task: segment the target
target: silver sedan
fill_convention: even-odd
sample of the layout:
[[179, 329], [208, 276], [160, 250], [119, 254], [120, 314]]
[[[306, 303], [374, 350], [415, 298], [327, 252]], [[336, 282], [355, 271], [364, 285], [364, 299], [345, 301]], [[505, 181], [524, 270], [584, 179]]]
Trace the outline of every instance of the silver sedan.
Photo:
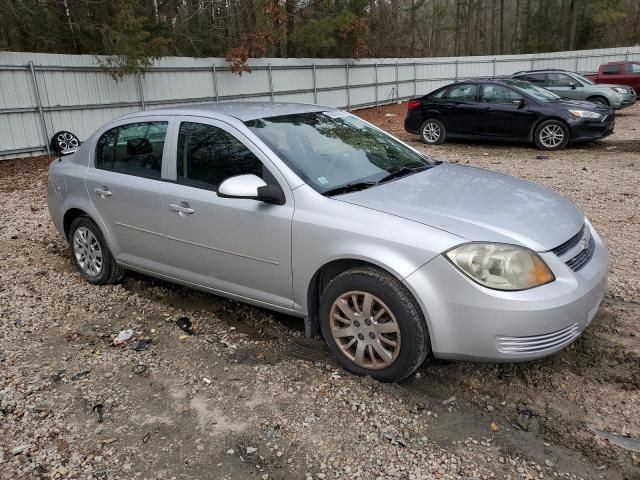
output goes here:
[[556, 352], [575, 340], [594, 317], [605, 292], [608, 252], [592, 225], [572, 203], [553, 192], [529, 182], [475, 168], [435, 161], [350, 113], [313, 105], [233, 102], [146, 111], [120, 117], [103, 126], [76, 150], [60, 157], [49, 168], [48, 203], [53, 222], [70, 243], [70, 252], [79, 271], [89, 282], [100, 285], [119, 281], [127, 269], [303, 318], [308, 336], [321, 334], [340, 363], [351, 372], [394, 382], [411, 375], [430, 353], [438, 358], [501, 361], [531, 360]]

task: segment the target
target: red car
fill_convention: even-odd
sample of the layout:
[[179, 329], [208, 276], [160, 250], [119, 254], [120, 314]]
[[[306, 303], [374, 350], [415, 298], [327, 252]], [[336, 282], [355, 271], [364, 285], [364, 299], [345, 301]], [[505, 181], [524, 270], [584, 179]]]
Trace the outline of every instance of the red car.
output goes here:
[[602, 83], [621, 84], [631, 86], [635, 91], [637, 96], [640, 97], [640, 61], [628, 61], [626, 62], [610, 62], [600, 66], [597, 74], [583, 75], [596, 83]]

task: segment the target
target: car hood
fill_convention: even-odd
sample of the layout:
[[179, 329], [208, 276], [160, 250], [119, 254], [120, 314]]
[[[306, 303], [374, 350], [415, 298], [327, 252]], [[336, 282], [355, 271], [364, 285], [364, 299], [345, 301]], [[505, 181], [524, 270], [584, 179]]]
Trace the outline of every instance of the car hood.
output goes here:
[[335, 199], [401, 217], [443, 230], [471, 241], [505, 242], [523, 245], [537, 251], [549, 250], [563, 243], [578, 232], [583, 225], [584, 217], [574, 204], [550, 190], [527, 181], [481, 169], [445, 163], [428, 170], [360, 191], [335, 197]]
[[615, 111], [611, 107], [607, 105], [599, 104], [587, 101], [573, 100], [563, 99], [552, 103], [554, 104], [552, 105], [564, 107], [568, 109], [574, 109], [578, 108], [582, 110], [590, 111], [606, 115]]

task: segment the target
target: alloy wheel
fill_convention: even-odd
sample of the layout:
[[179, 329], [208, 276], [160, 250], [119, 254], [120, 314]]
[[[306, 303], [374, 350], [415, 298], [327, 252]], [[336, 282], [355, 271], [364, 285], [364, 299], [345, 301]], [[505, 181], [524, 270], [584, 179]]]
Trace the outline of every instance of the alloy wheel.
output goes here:
[[559, 146], [564, 140], [565, 135], [564, 131], [561, 126], [555, 124], [546, 125], [540, 132], [539, 138], [542, 145], [548, 148], [555, 148]]
[[79, 142], [77, 138], [72, 134], [68, 132], [61, 132], [55, 137], [55, 141], [61, 152], [62, 151], [70, 150], [79, 147]]
[[330, 315], [330, 327], [333, 338], [343, 354], [359, 366], [369, 369], [381, 369], [387, 367], [393, 363], [399, 354], [401, 337], [398, 322], [389, 308], [377, 297], [368, 292], [358, 291], [353, 291], [342, 294], [332, 305]]
[[423, 136], [426, 141], [430, 143], [437, 142], [441, 135], [441, 130], [439, 125], [433, 122], [429, 122], [424, 125], [423, 130]]
[[84, 227], [80, 227], [75, 230], [73, 241], [73, 251], [77, 262], [82, 271], [91, 277], [96, 277], [101, 274], [103, 267], [103, 257], [102, 250], [98, 241], [94, 234], [88, 229]]

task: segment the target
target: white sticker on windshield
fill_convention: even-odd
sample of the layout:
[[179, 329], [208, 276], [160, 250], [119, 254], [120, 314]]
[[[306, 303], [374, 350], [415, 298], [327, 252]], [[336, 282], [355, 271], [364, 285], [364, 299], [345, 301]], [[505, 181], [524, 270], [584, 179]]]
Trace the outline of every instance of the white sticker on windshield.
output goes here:
[[328, 180], [326, 177], [322, 176], [323, 177], [318, 177], [317, 180], [320, 184], [324, 185], [330, 182]]
[[343, 118], [351, 115], [347, 112], [336, 110], [332, 111], [321, 112], [331, 118]]

